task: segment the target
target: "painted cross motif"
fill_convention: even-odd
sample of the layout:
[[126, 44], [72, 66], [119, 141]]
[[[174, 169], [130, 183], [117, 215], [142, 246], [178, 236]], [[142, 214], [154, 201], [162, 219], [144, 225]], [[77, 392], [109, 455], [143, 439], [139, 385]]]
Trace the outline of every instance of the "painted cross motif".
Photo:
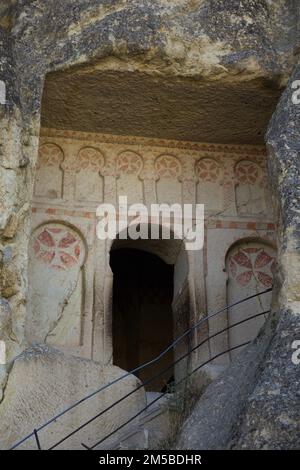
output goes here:
[[172, 178], [176, 178], [180, 176], [181, 174], [181, 167], [180, 163], [177, 158], [167, 155], [165, 155], [158, 158], [155, 163], [155, 168], [159, 177]]
[[79, 171], [87, 169], [94, 170], [98, 172], [104, 165], [104, 158], [101, 152], [97, 149], [93, 147], [85, 147], [80, 150], [80, 151], [78, 155], [77, 167], [77, 171]]
[[199, 179], [210, 182], [214, 182], [215, 181], [219, 178], [220, 174], [220, 168], [218, 164], [215, 160], [208, 158], [204, 158], [197, 162], [196, 167], [196, 175], [197, 175]]
[[58, 166], [62, 163], [64, 156], [63, 152], [60, 147], [55, 144], [47, 143], [48, 144], [43, 144], [39, 149], [39, 156], [37, 165], [37, 169], [38, 169], [42, 166]]
[[127, 174], [139, 174], [142, 168], [143, 164], [142, 159], [139, 155], [134, 152], [130, 151], [126, 151], [121, 153], [118, 157], [117, 164], [117, 170], [118, 174], [124, 173]]
[[258, 283], [267, 288], [272, 286], [273, 282], [273, 276], [276, 269], [276, 262], [274, 257], [267, 253], [266, 248], [252, 248], [239, 248], [238, 251], [229, 258], [229, 267], [231, 275], [240, 286], [244, 287], [248, 285], [252, 279], [255, 279]]
[[80, 263], [82, 256], [83, 249], [81, 240], [77, 234], [66, 227], [44, 226], [35, 236], [33, 243], [33, 250], [36, 257], [39, 260], [50, 268], [57, 270], [67, 270]]
[[259, 169], [258, 165], [250, 161], [244, 161], [240, 162], [236, 165], [235, 172], [238, 182], [245, 184], [255, 184], [259, 177], [260, 172]]

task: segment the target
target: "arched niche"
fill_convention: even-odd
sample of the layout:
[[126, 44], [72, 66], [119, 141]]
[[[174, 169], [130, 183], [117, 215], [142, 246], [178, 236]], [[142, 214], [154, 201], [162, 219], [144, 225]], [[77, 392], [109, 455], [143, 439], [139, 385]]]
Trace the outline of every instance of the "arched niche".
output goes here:
[[61, 199], [63, 196], [63, 171], [61, 167], [64, 158], [64, 154], [62, 150], [58, 145], [51, 143], [45, 143], [40, 146], [38, 156], [34, 192], [34, 196], [39, 198], [56, 199]]
[[100, 203], [103, 201], [103, 176], [101, 175], [101, 171], [104, 165], [104, 157], [102, 153], [99, 149], [92, 147], [84, 147], [79, 151], [76, 163], [75, 192], [75, 197], [76, 201], [82, 201]]
[[180, 161], [175, 157], [171, 155], [161, 155], [156, 159], [155, 164], [155, 169], [158, 180], [157, 179], [156, 185], [157, 199], [158, 203], [168, 203], [166, 204], [182, 203], [182, 184], [180, 180], [182, 173], [182, 166]]
[[[227, 304], [230, 305], [240, 300], [257, 293], [262, 292], [272, 287], [273, 279], [276, 269], [276, 248], [271, 244], [261, 239], [248, 239], [236, 242], [229, 250], [226, 257], [226, 270], [228, 275], [227, 290]], [[228, 327], [240, 321], [270, 309], [271, 297], [271, 292], [267, 292], [228, 309]], [[267, 313], [245, 322], [240, 325], [230, 328], [228, 332], [229, 344], [229, 348], [237, 347], [241, 344], [252, 340], [256, 337], [266, 318]], [[239, 350], [239, 348], [231, 352], [231, 357], [235, 357]]]
[[31, 342], [35, 341], [44, 342], [56, 346], [66, 348], [72, 348], [80, 346], [82, 342], [83, 328], [82, 316], [84, 305], [84, 265], [86, 257], [86, 245], [82, 236], [76, 228], [59, 221], [51, 221], [38, 226], [33, 231], [30, 238], [29, 255], [29, 279], [28, 316], [26, 326], [27, 339]]
[[142, 170], [143, 166], [143, 161], [141, 156], [135, 152], [127, 150], [120, 153], [117, 158], [116, 164], [117, 186], [117, 191], [118, 197], [123, 196], [127, 196], [128, 204], [139, 203], [143, 203], [143, 187], [142, 182], [139, 178], [139, 175]]
[[[170, 338], [174, 339], [180, 335], [188, 329], [190, 325], [190, 296], [189, 271], [189, 264], [184, 241], [180, 239], [175, 239], [173, 233], [170, 240], [163, 239], [153, 240], [149, 239], [145, 240], [139, 239], [135, 240], [127, 239], [123, 239], [125, 233], [121, 232], [111, 244], [108, 248], [109, 257], [114, 256], [117, 251], [128, 250], [133, 250], [137, 253], [140, 252], [142, 257], [145, 253], [154, 255], [154, 257], [159, 259], [161, 263], [169, 267], [172, 271], [172, 296], [171, 300], [172, 318], [172, 330]], [[107, 276], [113, 280], [106, 284], [108, 290], [104, 296], [107, 303], [105, 307], [105, 323], [111, 325], [111, 331], [106, 333], [112, 336], [113, 332], [113, 290], [114, 286], [113, 275], [114, 274], [108, 261], [107, 272]], [[191, 338], [187, 336], [176, 346], [172, 356], [174, 360], [183, 355], [189, 347]], [[175, 381], [179, 381], [185, 374], [188, 366], [188, 360], [184, 360], [175, 366]], [[161, 370], [164, 366], [164, 359], [155, 366], [153, 370]], [[148, 378], [147, 374], [141, 378], [144, 379]], [[115, 356], [112, 349], [111, 357]], [[149, 230], [154, 226], [148, 225]], [[110, 344], [106, 340], [105, 344]], [[165, 343], [165, 348], [169, 345]], [[159, 266], [159, 261], [156, 266]], [[113, 347], [113, 340], [111, 344]]]
[[237, 213], [240, 215], [255, 215], [264, 214], [266, 211], [265, 188], [265, 181], [262, 168], [256, 163], [249, 160], [241, 160], [236, 165], [234, 170], [235, 174], [235, 194]]
[[197, 179], [196, 199], [198, 204], [204, 204], [205, 208], [205, 212], [212, 213], [221, 211], [224, 207], [223, 180], [223, 170], [220, 164], [214, 159], [205, 157], [197, 161], [195, 167], [195, 172]]

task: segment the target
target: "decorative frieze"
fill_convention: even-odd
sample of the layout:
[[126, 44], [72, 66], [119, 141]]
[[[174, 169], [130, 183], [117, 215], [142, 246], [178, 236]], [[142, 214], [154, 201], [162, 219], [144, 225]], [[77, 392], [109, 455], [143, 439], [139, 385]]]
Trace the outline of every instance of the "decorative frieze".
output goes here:
[[[115, 204], [118, 196], [128, 196], [128, 203], [144, 203], [148, 205], [152, 203], [201, 203], [205, 205], [205, 215], [210, 217], [217, 213], [226, 216], [239, 216], [263, 215], [267, 213], [266, 190], [262, 182], [265, 178], [264, 149], [260, 146], [236, 146], [167, 141], [128, 136], [111, 136], [77, 132], [48, 130], [42, 129], [40, 157], [37, 168], [37, 179], [35, 195], [36, 201], [51, 201], [70, 205], [74, 203], [92, 207], [104, 201]], [[51, 171], [47, 170], [48, 166], [51, 158]]]
[[142, 137], [95, 133], [81, 132], [77, 131], [42, 128], [41, 131], [41, 137], [53, 138], [60, 138], [72, 141], [75, 139], [83, 141], [88, 141], [98, 143], [113, 144], [117, 144], [125, 146], [132, 145], [137, 145], [145, 147], [159, 147], [173, 149], [181, 149], [187, 151], [204, 152], [219, 154], [229, 154], [259, 156], [266, 157], [266, 150], [264, 145], [247, 145], [225, 144], [204, 143], [198, 142], [183, 141], [164, 139], [159, 139]]

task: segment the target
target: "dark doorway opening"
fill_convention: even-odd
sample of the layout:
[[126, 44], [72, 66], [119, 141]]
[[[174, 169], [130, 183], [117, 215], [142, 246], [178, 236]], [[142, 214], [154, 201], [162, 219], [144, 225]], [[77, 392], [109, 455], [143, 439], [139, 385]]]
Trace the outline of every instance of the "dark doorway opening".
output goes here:
[[[113, 297], [113, 363], [125, 370], [131, 370], [143, 363], [152, 359], [162, 352], [173, 340], [173, 322], [172, 307], [174, 266], [166, 263], [157, 256], [148, 252], [126, 248], [111, 250], [110, 259], [111, 268], [114, 274]], [[136, 374], [143, 382], [156, 374], [173, 363], [173, 352], [169, 351], [163, 358], [156, 363], [143, 369]], [[161, 391], [166, 389], [167, 384], [171, 384], [174, 374], [173, 367], [145, 387], [147, 391]]]

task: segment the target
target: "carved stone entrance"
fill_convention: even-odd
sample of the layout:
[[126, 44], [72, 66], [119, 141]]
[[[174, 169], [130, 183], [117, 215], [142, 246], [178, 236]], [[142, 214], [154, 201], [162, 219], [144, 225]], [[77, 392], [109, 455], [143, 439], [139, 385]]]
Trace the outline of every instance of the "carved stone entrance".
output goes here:
[[[144, 363], [154, 359], [191, 325], [192, 310], [190, 301], [191, 295], [191, 286], [189, 282], [189, 262], [184, 242], [178, 239], [162, 240], [122, 240], [117, 238], [112, 244], [110, 252], [110, 269], [113, 275], [112, 292], [108, 297], [112, 299], [108, 308], [108, 314], [111, 318], [112, 354], [112, 363], [128, 371]], [[185, 338], [172, 349], [162, 356], [160, 360], [145, 368], [136, 374], [144, 382], [171, 365], [173, 361], [186, 353], [192, 338]], [[184, 360], [167, 371], [149, 384], [146, 389], [152, 391], [158, 391], [165, 390], [174, 380], [178, 382], [186, 372], [188, 362]]]
[[[150, 361], [161, 353], [173, 340], [173, 326], [172, 307], [174, 266], [166, 263], [157, 256], [144, 251], [128, 249], [119, 249], [111, 252], [111, 267], [114, 273], [113, 296], [113, 363], [125, 370], [132, 370], [144, 363]], [[146, 367], [135, 374], [144, 382], [172, 364], [173, 360], [173, 353], [171, 349], [159, 362]], [[172, 367], [165, 373], [145, 386], [147, 390], [160, 391], [171, 382], [174, 374]]]

